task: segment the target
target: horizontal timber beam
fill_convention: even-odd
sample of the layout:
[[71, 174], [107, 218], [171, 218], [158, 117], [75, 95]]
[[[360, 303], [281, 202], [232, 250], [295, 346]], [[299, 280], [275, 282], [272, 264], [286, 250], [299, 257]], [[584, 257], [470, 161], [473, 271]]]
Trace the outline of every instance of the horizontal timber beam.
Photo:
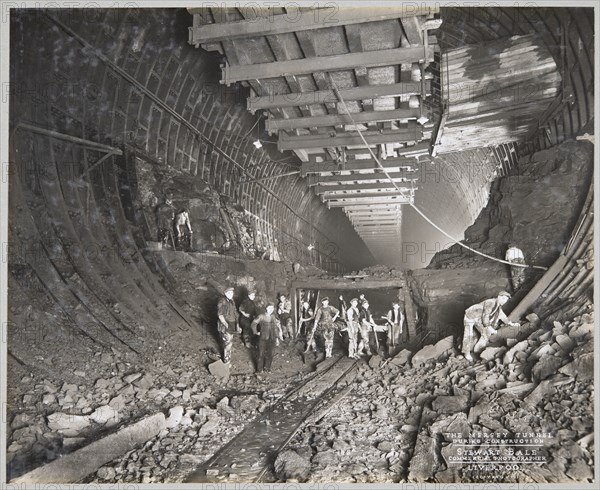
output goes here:
[[[247, 109], [254, 114], [257, 110], [274, 109], [319, 104], [332, 103], [337, 104], [339, 100], [333, 90], [322, 90], [311, 92], [295, 92], [288, 94], [267, 95], [255, 97], [249, 97], [247, 100]], [[404, 82], [400, 83], [387, 85], [368, 85], [343, 89], [339, 89], [340, 95], [344, 101], [352, 101], [370, 99], [377, 99], [389, 97], [409, 97], [412, 95], [421, 95], [421, 86], [420, 82]], [[431, 92], [431, 85], [430, 80], [425, 80], [425, 87], [426, 93]]]
[[399, 204], [409, 204], [410, 200], [403, 197], [399, 199], [381, 198], [376, 200], [372, 198], [368, 198], [342, 199], [327, 201], [326, 205], [330, 208], [342, 207], [355, 205], [382, 204], [390, 203]]
[[396, 182], [401, 182], [409, 180], [416, 181], [416, 172], [401, 171], [399, 172], [387, 172], [387, 177], [385, 172], [379, 171], [380, 172], [366, 173], [355, 173], [344, 175], [336, 175], [326, 176], [314, 175], [309, 178], [309, 185], [324, 184], [330, 183], [334, 185], [337, 183], [348, 182], [346, 183], [357, 182], [370, 182], [385, 181], [390, 182], [388, 176]]
[[344, 290], [365, 289], [400, 288], [404, 287], [407, 283], [402, 278], [392, 279], [362, 279], [352, 280], [343, 278], [337, 279], [315, 279], [308, 281], [294, 281], [291, 285], [292, 289], [340, 289]]
[[[328, 185], [319, 185], [315, 186], [314, 191], [317, 195], [322, 195], [326, 198], [333, 196], [339, 196], [343, 197], [346, 193], [356, 193], [357, 196], [367, 195], [372, 196], [377, 196], [389, 194], [397, 194], [401, 193], [389, 182], [387, 183], [367, 183], [336, 185], [332, 186]], [[408, 194], [412, 188], [410, 184], [404, 183], [397, 183], [398, 188]]]
[[[330, 160], [322, 162], [308, 162], [302, 163], [301, 170], [301, 176], [305, 177], [310, 174], [315, 174], [325, 176], [331, 175], [335, 172], [341, 175], [349, 174], [351, 172], [369, 173], [380, 169], [379, 165], [372, 159], [362, 159], [358, 160], [351, 160], [342, 165]], [[414, 159], [402, 158], [391, 158], [379, 160], [384, 169], [389, 172], [402, 170], [409, 171], [416, 171], [414, 164]]]
[[332, 114], [306, 117], [283, 119], [267, 119], [266, 124], [267, 131], [271, 134], [275, 133], [280, 130], [291, 130], [301, 128], [310, 128], [327, 126], [350, 125], [356, 123], [381, 122], [415, 118], [420, 114], [420, 109], [404, 108], [392, 110], [370, 111], [348, 114]]
[[[281, 132], [278, 141], [278, 151], [302, 149], [336, 147], [358, 145], [363, 145], [363, 139], [353, 131], [346, 133], [338, 133], [334, 136], [314, 134], [316, 135], [288, 136]], [[423, 137], [423, 132], [421, 126], [414, 122], [409, 122], [406, 128], [395, 130], [389, 130], [381, 132], [377, 131], [363, 131], [362, 134], [368, 145], [373, 145], [391, 143], [399, 143], [420, 141]]]
[[[269, 12], [263, 14], [259, 11], [248, 10], [248, 15], [247, 19], [231, 22], [224, 22], [195, 26], [190, 28], [189, 43], [196, 46], [205, 43], [212, 43], [250, 37], [267, 36], [301, 31], [343, 26], [352, 24], [410, 17], [420, 15], [429, 15], [439, 11], [439, 7], [432, 6], [418, 6], [413, 4], [387, 8], [345, 8], [339, 9], [333, 6], [319, 9], [310, 9], [304, 10], [294, 9], [284, 14], [273, 15]], [[187, 9], [192, 15], [197, 14], [205, 15], [209, 12], [207, 7]]]
[[384, 217], [390, 217], [390, 218], [398, 216], [401, 214], [399, 210], [393, 210], [387, 211], [385, 210], [371, 211], [348, 210], [348, 217], [351, 219], [374, 219]]
[[363, 67], [375, 67], [406, 64], [422, 61], [433, 61], [434, 46], [416, 46], [418, 47], [396, 48], [365, 52], [360, 52], [283, 61], [245, 65], [226, 65], [222, 67], [222, 76], [221, 83], [229, 86], [233, 83], [242, 81], [311, 74], [318, 72], [329, 72], [354, 69], [358, 66]]
[[345, 200], [356, 199], [378, 199], [397, 196], [402, 197], [408, 197], [411, 195], [408, 193], [400, 193], [394, 189], [389, 190], [385, 190], [381, 192], [345, 193], [338, 193], [332, 192], [330, 193], [320, 194], [321, 199], [325, 201], [333, 201], [341, 199], [347, 199]]

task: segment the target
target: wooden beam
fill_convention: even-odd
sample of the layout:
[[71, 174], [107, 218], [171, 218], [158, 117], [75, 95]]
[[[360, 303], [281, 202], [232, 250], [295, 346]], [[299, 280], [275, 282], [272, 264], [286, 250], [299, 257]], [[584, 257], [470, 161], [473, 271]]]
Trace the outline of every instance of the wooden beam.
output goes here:
[[284, 76], [303, 75], [312, 74], [316, 72], [329, 72], [342, 70], [353, 69], [357, 66], [372, 67], [413, 63], [421, 61], [433, 61], [434, 47], [419, 46], [407, 48], [398, 48], [374, 51], [327, 56], [248, 65], [225, 65], [222, 69], [222, 83], [229, 86], [233, 83], [246, 80], [256, 80]]
[[[253, 113], [258, 110], [328, 103], [337, 103], [338, 100], [333, 90], [319, 90], [321, 91], [259, 96], [261, 97], [251, 97], [247, 99], [247, 109]], [[373, 85], [343, 89], [338, 90], [341, 96], [345, 101], [351, 101], [362, 100], [366, 98], [376, 99], [390, 97], [408, 97], [412, 95], [419, 95], [421, 91], [421, 87], [419, 82], [405, 82], [401, 83], [386, 85]], [[426, 90], [431, 91], [430, 80], [426, 80]]]
[[[348, 146], [364, 144], [362, 138], [354, 132], [336, 134], [335, 136], [323, 135], [286, 136], [285, 133], [280, 133], [278, 144], [278, 150], [281, 152], [286, 150]], [[418, 124], [411, 121], [406, 129], [394, 130], [390, 130], [381, 132], [375, 131], [364, 131], [362, 134], [369, 145], [374, 145], [388, 143], [396, 143], [420, 141], [423, 136], [422, 128]]]
[[407, 38], [411, 45], [419, 45], [423, 44], [423, 35], [422, 31], [420, 27], [420, 19], [416, 17], [412, 17], [408, 18], [402, 19], [401, 23]]
[[301, 128], [313, 128], [325, 126], [352, 125], [354, 120], [355, 123], [366, 123], [373, 122], [394, 121], [417, 118], [419, 114], [419, 109], [403, 108], [394, 110], [366, 111], [349, 114], [332, 114], [307, 117], [284, 119], [267, 119], [266, 124], [267, 131], [271, 134], [275, 133], [280, 130], [289, 130]]
[[405, 286], [405, 280], [401, 278], [389, 279], [359, 279], [353, 280], [344, 278], [334, 279], [321, 279], [316, 278], [306, 281], [293, 281], [291, 287], [295, 289], [323, 289], [344, 290], [367, 289], [374, 289], [397, 288]]
[[376, 199], [374, 198], [364, 198], [344, 199], [332, 200], [327, 202], [327, 206], [331, 208], [357, 205], [382, 204], [409, 204], [410, 201], [408, 197], [400, 196], [390, 196]]
[[[374, 209], [375, 211], [379, 210], [380, 211], [385, 211], [386, 209], [390, 209], [390, 208], [379, 205], [371, 206], [363, 204], [360, 204], [356, 205], [348, 205], [344, 210], [344, 212], [348, 213], [350, 211], [369, 210]], [[397, 208], [401, 207], [400, 205], [394, 204], [395, 208]]]
[[[359, 197], [366, 195], [373, 196], [379, 196], [391, 194], [399, 194], [398, 190], [390, 184], [380, 183], [375, 183], [371, 184], [346, 184], [338, 186], [316, 186], [314, 190], [317, 195], [322, 195], [326, 199], [346, 196], [347, 194], [356, 195]], [[411, 189], [410, 184], [402, 183], [397, 183], [399, 188], [408, 190]]]
[[392, 179], [396, 182], [404, 182], [408, 180], [417, 181], [416, 172], [401, 171], [399, 172], [389, 172], [387, 177], [384, 172], [380, 171], [379, 172], [365, 173], [355, 173], [344, 175], [339, 175], [323, 176], [317, 175], [309, 177], [309, 186], [320, 184], [329, 184], [334, 185], [338, 183], [365, 182], [374, 183], [372, 182], [383, 181], [389, 182], [388, 176]]
[[362, 210], [364, 211], [356, 210], [348, 210], [347, 212], [349, 219], [360, 218], [368, 218], [391, 217], [395, 217], [401, 214], [397, 208], [396, 209], [387, 211], [383, 210]]
[[[400, 5], [396, 7], [384, 8], [345, 8], [339, 9], [333, 6], [319, 9], [295, 10], [284, 14], [272, 15], [268, 13], [233, 22], [201, 25], [196, 23], [190, 28], [189, 43], [193, 45], [204, 43], [212, 43], [234, 39], [282, 34], [307, 30], [336, 27], [359, 23], [380, 21], [418, 15], [429, 15], [439, 11], [439, 7], [432, 6], [415, 6], [418, 4], [412, 4], [408, 6]], [[207, 11], [206, 7], [187, 9], [192, 14], [200, 14]]]
[[[312, 162], [302, 163], [301, 170], [301, 175], [305, 177], [312, 174], [323, 176], [329, 176], [334, 175], [334, 172], [339, 175], [348, 175], [352, 172], [367, 173], [374, 173], [381, 170], [377, 163], [372, 159], [361, 159], [359, 160], [351, 160], [342, 165], [330, 160], [321, 162]], [[381, 159], [379, 160], [384, 169], [389, 172], [397, 172], [401, 170], [408, 172], [416, 172], [417, 168], [414, 165], [414, 159], [409, 159], [404, 157], [396, 158]]]
[[360, 216], [349, 218], [352, 223], [355, 224], [379, 223], [401, 223], [401, 219], [399, 216], [389, 215], [384, 215], [376, 217]]
[[387, 189], [380, 192], [346, 193], [332, 192], [328, 193], [320, 194], [320, 196], [323, 200], [330, 201], [334, 201], [340, 199], [379, 199], [387, 197], [402, 196], [409, 196], [409, 193], [400, 193], [394, 189]]

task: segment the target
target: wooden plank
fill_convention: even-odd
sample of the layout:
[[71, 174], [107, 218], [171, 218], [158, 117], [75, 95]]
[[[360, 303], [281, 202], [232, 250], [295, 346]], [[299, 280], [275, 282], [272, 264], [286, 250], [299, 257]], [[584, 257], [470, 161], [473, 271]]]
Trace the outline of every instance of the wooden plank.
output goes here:
[[386, 189], [380, 192], [347, 193], [343, 193], [333, 192], [320, 194], [321, 198], [327, 201], [336, 201], [342, 199], [346, 200], [355, 199], [369, 200], [380, 199], [387, 197], [402, 196], [408, 196], [409, 193], [405, 194], [394, 189]]
[[257, 80], [282, 76], [303, 75], [319, 72], [328, 72], [349, 69], [353, 69], [357, 66], [374, 67], [417, 62], [424, 60], [432, 61], [435, 50], [433, 46], [425, 47], [417, 47], [389, 49], [362, 53], [352, 53], [329, 56], [248, 65], [227, 65], [222, 68], [222, 78], [221, 83], [228, 85], [239, 81], [250, 80]]
[[310, 186], [320, 184], [330, 184], [335, 185], [336, 183], [367, 182], [385, 181], [390, 182], [388, 177], [392, 179], [396, 182], [403, 182], [399, 179], [406, 179], [417, 180], [416, 176], [416, 172], [409, 172], [405, 171], [397, 172], [389, 172], [387, 177], [382, 171], [371, 173], [356, 173], [345, 175], [322, 176], [316, 175], [309, 177]]
[[409, 204], [409, 198], [402, 196], [390, 196], [388, 197], [383, 197], [378, 199], [372, 198], [341, 199], [328, 201], [326, 203], [329, 208], [343, 207], [364, 204], [364, 205], [375, 204], [385, 204], [389, 203], [405, 205], [405, 204]]
[[309, 281], [293, 281], [291, 287], [295, 289], [319, 289], [324, 290], [337, 289], [345, 290], [362, 289], [375, 289], [398, 288], [403, 287], [405, 283], [404, 279], [400, 278], [390, 279], [357, 279], [353, 281], [342, 277], [338, 279], [322, 279], [316, 278]]
[[[321, 148], [360, 145], [364, 144], [362, 138], [354, 132], [344, 133], [335, 135], [337, 136], [317, 135], [287, 136], [281, 132], [278, 142], [278, 150], [281, 151], [298, 149]], [[376, 131], [364, 131], [362, 134], [368, 145], [374, 145], [388, 143], [395, 143], [420, 141], [423, 137], [422, 128], [416, 123], [409, 122], [407, 129], [392, 130], [380, 132]]]
[[566, 256], [561, 254], [555, 262], [544, 274], [529, 292], [513, 310], [508, 316], [511, 321], [517, 321], [522, 318], [528, 310], [541, 296], [544, 291], [567, 264], [568, 260]]
[[[334, 172], [340, 175], [347, 175], [351, 172], [369, 173], [373, 173], [381, 170], [378, 164], [372, 159], [361, 159], [348, 161], [342, 165], [330, 160], [322, 162], [314, 162], [302, 163], [301, 170], [301, 174], [304, 178], [308, 175], [332, 176]], [[417, 172], [417, 168], [414, 165], [414, 159], [410, 159], [403, 157], [398, 158], [389, 158], [379, 160], [384, 169], [389, 172], [396, 172], [401, 170]]]
[[[390, 183], [375, 183], [371, 184], [363, 183], [358, 184], [348, 184], [337, 186], [316, 186], [314, 191], [318, 195], [323, 195], [323, 197], [327, 199], [339, 197], [348, 197], [355, 196], [359, 197], [372, 196], [381, 196], [391, 194], [399, 194], [399, 191]], [[410, 183], [399, 182], [395, 184], [401, 189], [411, 189], [412, 187]]]
[[347, 213], [356, 211], [365, 212], [371, 211], [378, 212], [380, 211], [393, 210], [395, 211], [402, 207], [398, 204], [389, 204], [383, 203], [385, 204], [376, 204], [378, 205], [370, 204], [365, 205], [363, 204], [354, 206], [348, 205], [345, 210]]
[[370, 210], [362, 211], [354, 210], [350, 210], [347, 212], [349, 219], [369, 219], [387, 217], [393, 217], [400, 216], [399, 210], [394, 210], [386, 211], [382, 210], [368, 211]]
[[400, 109], [385, 111], [365, 111], [357, 113], [347, 114], [332, 114], [307, 117], [284, 119], [277, 119], [269, 118], [266, 122], [266, 129], [271, 134], [275, 133], [280, 130], [288, 130], [302, 128], [313, 128], [325, 126], [350, 125], [357, 123], [392, 121], [404, 120], [418, 117], [419, 113], [419, 109], [404, 108]]
[[409, 290], [407, 288], [404, 292], [404, 303], [406, 318], [410, 342], [416, 339], [417, 334], [416, 329], [416, 308]]
[[[189, 43], [195, 45], [202, 43], [212, 43], [227, 40], [261, 36], [273, 35], [369, 22], [400, 18], [405, 18], [420, 15], [428, 15], [439, 12], [439, 7], [412, 4], [383, 8], [346, 8], [338, 9], [332, 6], [319, 9], [293, 10], [285, 14], [257, 16], [234, 22], [201, 25], [195, 22], [189, 33]], [[187, 10], [193, 14], [200, 14], [203, 8], [191, 8]]]
[[[266, 96], [253, 97], [247, 98], [247, 109], [253, 113], [258, 110], [317, 104], [332, 103], [339, 102], [333, 90], [318, 90], [320, 91], [297, 93], [265, 95]], [[366, 98], [376, 99], [388, 97], [400, 97], [407, 98], [412, 95], [416, 95], [420, 94], [420, 83], [414, 82], [404, 82], [388, 85], [373, 85], [343, 89], [338, 90], [341, 96], [345, 101], [351, 101], [362, 100]], [[430, 92], [431, 88], [430, 80], [426, 80], [426, 90]]]
[[417, 16], [402, 19], [401, 23], [405, 33], [408, 40], [411, 45], [419, 45], [423, 44], [423, 34], [421, 29], [420, 20]]

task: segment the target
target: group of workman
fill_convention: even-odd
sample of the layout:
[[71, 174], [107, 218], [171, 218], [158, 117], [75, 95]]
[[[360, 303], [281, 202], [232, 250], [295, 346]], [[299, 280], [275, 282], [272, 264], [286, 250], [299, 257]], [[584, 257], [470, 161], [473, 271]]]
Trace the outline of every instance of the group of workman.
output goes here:
[[[376, 345], [376, 353], [383, 352], [390, 358], [408, 343], [408, 333], [405, 327], [404, 307], [399, 300], [394, 300], [385, 318], [385, 323], [380, 325], [375, 322], [369, 303], [362, 293], [359, 298], [351, 298], [348, 307], [342, 295], [337, 308], [331, 305], [328, 297], [323, 297], [315, 312], [305, 298], [298, 313], [298, 321], [295, 329], [292, 314], [292, 303], [285, 295], [281, 295], [278, 303], [268, 302], [265, 306], [265, 311], [259, 314], [255, 300], [257, 292], [250, 290], [238, 309], [233, 299], [234, 287], [228, 287], [218, 304], [218, 330], [223, 352], [223, 360], [226, 364], [231, 360], [233, 332], [239, 332], [245, 346], [252, 349], [258, 343], [257, 372], [270, 372], [275, 348], [280, 342], [305, 338], [307, 351], [317, 352], [317, 338], [324, 349], [326, 358], [331, 357], [336, 333], [346, 332], [348, 357], [358, 359], [361, 355], [372, 356], [371, 341]], [[512, 327], [519, 327], [521, 323], [511, 321], [502, 310], [512, 294], [502, 290], [497, 296], [473, 305], [465, 310], [462, 349], [465, 359], [472, 361], [472, 352], [478, 353], [484, 350], [497, 331], [499, 321]], [[525, 279], [524, 268], [516, 266], [511, 269], [513, 290], [519, 289]], [[507, 260], [514, 264], [524, 264], [522, 252], [512, 245], [507, 253]], [[379, 334], [383, 336], [380, 343]]]
[[[291, 302], [287, 296], [281, 295], [278, 303], [267, 302], [261, 314], [255, 300], [257, 292], [250, 290], [237, 309], [233, 298], [235, 289], [230, 287], [224, 290], [224, 297], [219, 300], [217, 308], [219, 337], [223, 351], [223, 360], [226, 364], [231, 360], [234, 331], [240, 334], [243, 343], [248, 348], [258, 347], [256, 368], [258, 372], [271, 370], [274, 349], [279, 343], [304, 338], [306, 342], [306, 351], [318, 352], [318, 344], [324, 348], [326, 358], [331, 358], [335, 334], [346, 332], [348, 356], [357, 359], [361, 355], [372, 356], [371, 341], [377, 346], [377, 350], [382, 350], [386, 347], [388, 356], [396, 355], [401, 344], [407, 343], [407, 336], [404, 324], [404, 317], [399, 301], [394, 301], [385, 319], [385, 325], [377, 325], [369, 308], [369, 303], [363, 295], [359, 298], [352, 298], [348, 307], [342, 296], [339, 297], [339, 308], [332, 306], [328, 297], [323, 297], [320, 301], [320, 305], [315, 311], [307, 300], [303, 300], [298, 316], [297, 328], [294, 325]], [[378, 334], [382, 334], [383, 338], [380, 343]]]

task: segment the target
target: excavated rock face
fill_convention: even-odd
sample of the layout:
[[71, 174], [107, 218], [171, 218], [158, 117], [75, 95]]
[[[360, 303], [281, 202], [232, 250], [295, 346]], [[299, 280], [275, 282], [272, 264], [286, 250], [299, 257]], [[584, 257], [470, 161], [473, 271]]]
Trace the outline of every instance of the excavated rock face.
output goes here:
[[[509, 243], [513, 243], [523, 251], [527, 262], [533, 265], [551, 266], [568, 242], [583, 205], [592, 176], [593, 164], [593, 145], [588, 141], [570, 140], [556, 147], [521, 158], [518, 169], [512, 174], [498, 180], [492, 188], [488, 204], [471, 227], [466, 230], [464, 243], [478, 251], [503, 259]], [[473, 253], [458, 245], [454, 246], [436, 255], [427, 269], [412, 271], [409, 276], [412, 293], [423, 311], [422, 325], [433, 341], [450, 334], [461, 334], [464, 310], [475, 303], [494, 296], [501, 290], [512, 290], [509, 267]], [[504, 308], [507, 313], [537, 280], [543, 271], [528, 269], [526, 273], [526, 282], [519, 292], [519, 298], [514, 298]]]
[[[516, 172], [498, 180], [492, 188], [488, 204], [471, 227], [465, 231], [465, 243], [475, 249], [496, 257], [503, 258], [509, 242], [514, 242], [524, 253], [527, 262], [545, 266], [551, 265], [568, 241], [586, 196], [593, 169], [593, 145], [588, 141], [569, 140], [560, 145], [521, 158]], [[455, 245], [435, 256], [429, 265], [431, 269], [489, 266], [489, 260]]]

